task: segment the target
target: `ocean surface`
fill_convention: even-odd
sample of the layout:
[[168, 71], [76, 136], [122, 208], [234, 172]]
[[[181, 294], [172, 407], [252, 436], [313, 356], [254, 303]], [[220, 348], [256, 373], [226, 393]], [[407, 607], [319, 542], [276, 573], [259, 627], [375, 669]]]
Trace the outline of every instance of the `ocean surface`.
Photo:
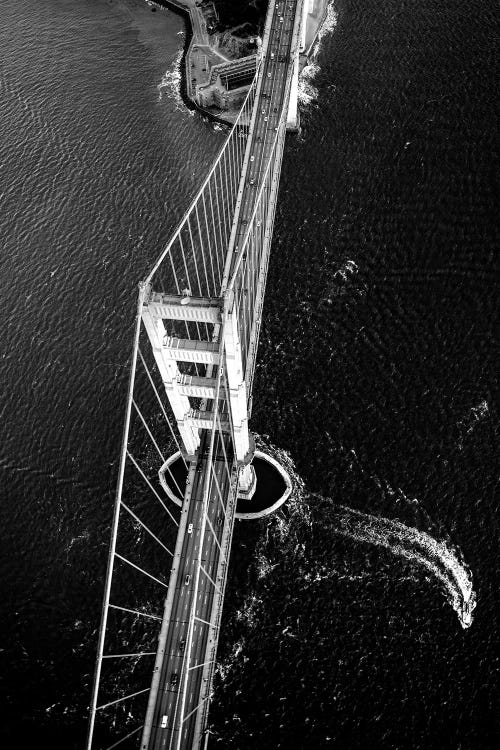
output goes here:
[[[337, 0], [301, 88], [301, 135], [287, 138], [255, 380], [252, 425], [260, 443], [280, 457], [295, 479], [288, 511], [254, 526], [238, 523], [221, 638], [210, 748], [294, 748], [487, 750], [499, 747], [499, 475], [498, 351], [500, 270], [498, 256], [500, 11], [496, 2]], [[154, 12], [139, 0], [0, 0], [0, 283], [2, 291], [0, 373], [1, 563], [0, 737], [5, 747], [83, 749], [119, 455], [138, 281], [146, 275], [223, 142], [224, 131], [186, 108], [178, 94], [185, 21], [169, 11]]]

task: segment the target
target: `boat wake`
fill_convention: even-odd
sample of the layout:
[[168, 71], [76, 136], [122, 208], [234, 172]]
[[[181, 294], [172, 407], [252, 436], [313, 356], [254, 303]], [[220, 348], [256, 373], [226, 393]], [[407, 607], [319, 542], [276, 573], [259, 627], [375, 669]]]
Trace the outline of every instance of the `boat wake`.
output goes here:
[[375, 516], [341, 506], [332, 505], [331, 526], [333, 532], [356, 540], [381, 546], [396, 554], [425, 567], [443, 584], [448, 600], [457, 614], [462, 628], [468, 628], [472, 623], [472, 612], [476, 605], [476, 597], [473, 588], [472, 575], [456, 550], [445, 542], [437, 540], [425, 532], [417, 530], [397, 521]]
[[[473, 586], [473, 577], [459, 549], [448, 539], [445, 530], [436, 530], [436, 536], [400, 521], [366, 513], [336, 504], [332, 499], [308, 490], [299, 474], [289, 453], [272, 445], [268, 435], [255, 435], [257, 447], [273, 456], [285, 469], [292, 481], [292, 493], [287, 502], [287, 514], [277, 514], [273, 517], [274, 531], [282, 545], [294, 538], [298, 546], [304, 546], [293, 527], [303, 524], [311, 529], [318, 520], [318, 510], [321, 518], [320, 523], [331, 532], [358, 541], [381, 546], [393, 553], [421, 566], [431, 573], [442, 585], [448, 601], [457, 614], [461, 626], [465, 629], [469, 628], [473, 621], [472, 613], [476, 606], [476, 596]], [[395, 489], [375, 475], [370, 473], [370, 478], [390, 497], [412, 508], [415, 522], [431, 528], [435, 525], [420, 506], [417, 499], [408, 497], [399, 489]], [[264, 559], [258, 562], [258, 577], [264, 577], [271, 570]], [[353, 465], [362, 468], [353, 450], [347, 454]], [[313, 499], [321, 500], [321, 508], [315, 503]]]

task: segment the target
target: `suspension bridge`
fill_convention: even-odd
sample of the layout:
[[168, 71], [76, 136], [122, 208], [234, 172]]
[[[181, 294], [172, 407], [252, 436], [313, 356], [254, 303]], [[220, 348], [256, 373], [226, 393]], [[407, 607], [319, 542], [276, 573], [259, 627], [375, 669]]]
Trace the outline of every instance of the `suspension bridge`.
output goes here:
[[207, 722], [234, 522], [238, 497], [251, 498], [255, 492], [254, 443], [249, 428], [252, 387], [286, 130], [297, 127], [297, 97], [300, 50], [304, 43], [308, 0], [280, 0], [269, 3], [258, 70], [227, 140], [171, 240], [140, 287], [124, 431], [86, 750], [124, 746], [147, 750], [200, 748], [208, 743]]

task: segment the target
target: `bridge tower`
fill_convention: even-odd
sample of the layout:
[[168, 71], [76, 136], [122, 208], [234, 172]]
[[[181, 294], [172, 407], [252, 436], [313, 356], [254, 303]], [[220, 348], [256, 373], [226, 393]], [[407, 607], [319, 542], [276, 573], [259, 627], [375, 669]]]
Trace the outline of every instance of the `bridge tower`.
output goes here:
[[[252, 463], [254, 443], [248, 427], [255, 365], [285, 138], [290, 112], [296, 117], [299, 58], [305, 0], [269, 3], [260, 66], [227, 139], [179, 225], [140, 288], [129, 385], [89, 725], [87, 750], [95, 750], [94, 732], [112, 727], [110, 748], [141, 734], [140, 750], [199, 750], [207, 741], [206, 731], [219, 633], [238, 497], [249, 499], [254, 507], [259, 495]], [[288, 497], [292, 486], [282, 467], [270, 456], [266, 459], [284, 479], [277, 501], [257, 512], [242, 512], [239, 517], [258, 517], [274, 510]], [[116, 742], [114, 728], [120, 718], [128, 733]], [[137, 635], [138, 645], [129, 644], [128, 629]], [[138, 577], [135, 585], [123, 585], [126, 576]], [[132, 672], [137, 678], [137, 688], [129, 689]], [[122, 600], [123, 593], [130, 590], [132, 602]], [[129, 665], [120, 672], [117, 664]]]
[[[186, 460], [193, 460], [200, 445], [200, 430], [209, 428], [213, 420], [216, 379], [213, 372], [218, 368], [223, 368], [227, 377], [232, 436], [236, 458], [239, 468], [239, 495], [249, 499], [255, 491], [256, 478], [251, 463], [254, 451], [253, 443], [248, 426], [248, 396], [244, 373], [239, 328], [231, 292], [222, 298], [192, 297], [187, 289], [185, 295], [169, 295], [153, 292], [150, 287], [146, 292], [142, 308], [142, 318], [162, 381], [182, 440], [182, 449]], [[194, 329], [197, 333], [191, 338], [168, 335], [164, 320], [174, 324], [183, 324], [186, 330]], [[223, 333], [224, 341], [222, 358], [218, 339], [224, 314], [226, 319]], [[179, 368], [184, 364], [184, 372]]]

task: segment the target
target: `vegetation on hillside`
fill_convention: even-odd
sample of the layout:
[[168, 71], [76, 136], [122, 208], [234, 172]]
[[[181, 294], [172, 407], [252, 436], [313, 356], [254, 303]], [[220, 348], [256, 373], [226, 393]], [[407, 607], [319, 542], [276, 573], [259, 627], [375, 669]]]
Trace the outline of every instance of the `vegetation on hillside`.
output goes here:
[[260, 32], [263, 24], [268, 3], [268, 0], [211, 0], [208, 2], [204, 2], [205, 7], [212, 4], [215, 8], [218, 16], [217, 29], [221, 31], [228, 29], [232, 29], [237, 33], [239, 29], [245, 34], [256, 34]]

